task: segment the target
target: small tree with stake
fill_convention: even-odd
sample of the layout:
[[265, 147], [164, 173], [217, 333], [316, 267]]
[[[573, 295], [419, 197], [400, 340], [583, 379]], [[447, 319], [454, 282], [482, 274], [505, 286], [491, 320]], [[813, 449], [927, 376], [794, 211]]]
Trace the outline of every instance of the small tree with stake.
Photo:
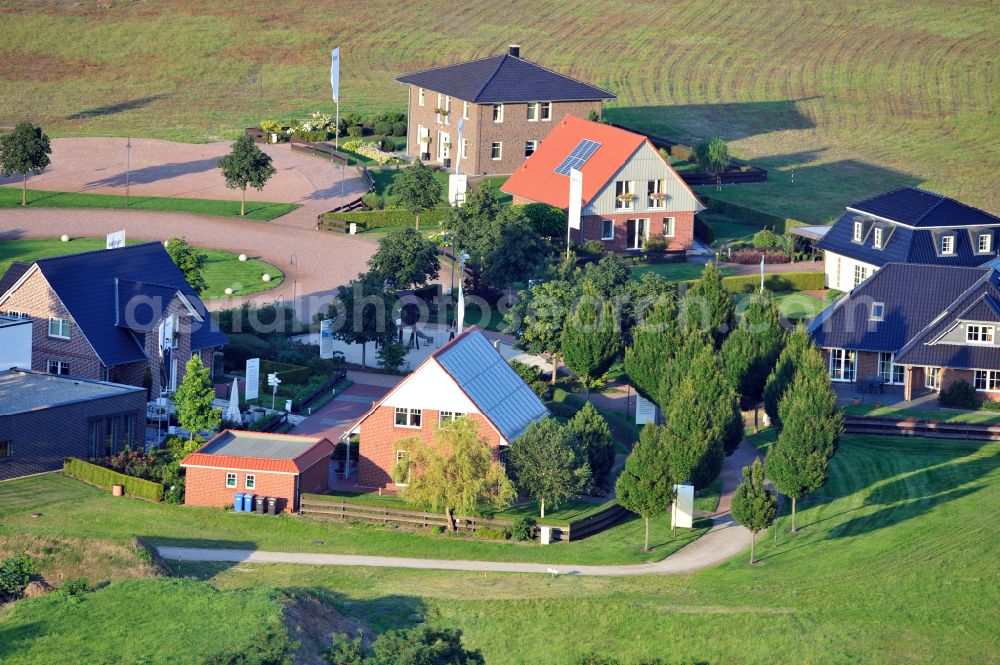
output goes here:
[[773, 523], [776, 515], [776, 499], [766, 489], [764, 483], [764, 469], [758, 457], [751, 465], [742, 469], [743, 481], [738, 488], [732, 500], [731, 509], [733, 519], [752, 532], [750, 563], [755, 563], [755, 542], [757, 533], [766, 529]]
[[628, 510], [643, 517], [645, 530], [643, 552], [649, 551], [649, 521], [652, 516], [665, 513], [674, 499], [674, 483], [668, 472], [664, 442], [661, 427], [647, 423], [641, 431], [640, 438], [633, 448], [627, 459], [623, 470], [616, 483], [616, 494], [618, 503]]
[[540, 503], [540, 517], [544, 518], [547, 504], [554, 507], [574, 497], [586, 487], [591, 475], [586, 456], [571, 433], [552, 418], [546, 418], [531, 424], [519, 438], [510, 446], [508, 460], [520, 489]]
[[22, 176], [22, 206], [26, 206], [26, 180], [29, 173], [37, 174], [50, 164], [51, 148], [49, 138], [40, 127], [34, 127], [31, 123], [23, 122], [17, 125], [11, 133], [0, 136], [0, 175], [6, 177], [16, 173]]
[[228, 188], [241, 190], [241, 216], [245, 216], [245, 196], [247, 187], [251, 186], [260, 191], [264, 188], [265, 184], [276, 172], [272, 164], [271, 157], [259, 149], [250, 135], [244, 134], [233, 144], [231, 152], [219, 160], [219, 166], [222, 171]]
[[195, 433], [204, 430], [215, 430], [221, 423], [221, 410], [212, 406], [216, 394], [210, 379], [209, 370], [203, 364], [199, 355], [193, 355], [185, 367], [185, 375], [174, 396], [178, 422], [181, 427], [189, 431], [189, 441], [193, 439]]

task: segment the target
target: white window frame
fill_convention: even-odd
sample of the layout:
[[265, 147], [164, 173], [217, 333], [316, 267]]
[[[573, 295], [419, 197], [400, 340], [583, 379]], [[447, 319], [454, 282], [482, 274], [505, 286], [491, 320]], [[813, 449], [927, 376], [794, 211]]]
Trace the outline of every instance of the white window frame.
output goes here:
[[[48, 322], [48, 337], [58, 339], [67, 340], [71, 339], [71, 321], [68, 319], [57, 317], [49, 317]], [[53, 332], [53, 324], [55, 324], [57, 332]]]
[[228, 489], [236, 489], [238, 485], [238, 474], [235, 472], [227, 472], [225, 479], [225, 487]]
[[[600, 228], [601, 236], [600, 240], [609, 241], [614, 239], [614, 233], [615, 229], [614, 220], [610, 219], [601, 219], [601, 230]], [[605, 235], [605, 225], [607, 225], [610, 230], [610, 235]]]
[[502, 160], [502, 141], [493, 141], [491, 147], [491, 161], [498, 161]]
[[256, 490], [256, 474], [245, 474], [244, 487], [245, 489]]
[[[655, 179], [647, 181], [647, 205], [649, 209], [654, 210], [666, 209], [666, 197], [659, 200], [652, 198], [654, 194], [661, 194], [665, 193], [665, 179]], [[652, 191], [649, 190], [652, 184]]]
[[552, 115], [551, 102], [539, 102], [539, 119], [544, 122], [547, 121], [551, 121]]
[[538, 102], [531, 102], [526, 105], [527, 111], [526, 118], [528, 122], [537, 122], [539, 118], [539, 106], [540, 106]]
[[675, 221], [675, 217], [663, 217], [663, 222], [664, 230], [663, 235], [667, 238], [673, 238], [676, 232]]
[[441, 93], [437, 93], [437, 104], [435, 108], [435, 120], [437, 124], [442, 124], [442, 116], [439, 111], [443, 108], [443, 97], [444, 97]]
[[[630, 211], [635, 209], [635, 204], [634, 189], [632, 181], [628, 180], [615, 180], [615, 191], [614, 210]], [[632, 200], [623, 200], [618, 197], [625, 194], [633, 194]]]
[[853, 287], [857, 287], [868, 278], [868, 271], [867, 267], [859, 264], [855, 264], [854, 269], [854, 282]]
[[940, 241], [940, 251], [941, 255], [946, 256], [954, 255], [955, 251], [955, 237], [952, 235], [942, 235]]
[[854, 242], [861, 242], [863, 239], [863, 222], [857, 221], [854, 222], [853, 237]]
[[[69, 363], [66, 361], [49, 359], [47, 362], [47, 373], [55, 375], [69, 375]], [[56, 370], [57, 371], [52, 371], [54, 365]], [[59, 371], [65, 368], [65, 372]]]
[[445, 96], [445, 104], [444, 109], [446, 112], [444, 116], [444, 125], [450, 125], [451, 103], [451, 96]]
[[493, 122], [497, 124], [502, 123], [504, 119], [504, 104], [493, 104]]
[[469, 110], [470, 106], [468, 102], [467, 101], [463, 101], [463, 119], [468, 120], [469, 118]]
[[[527, 140], [525, 143], [525, 158], [529, 157], [537, 150], [538, 146], [538, 140]], [[530, 147], [530, 154], [529, 151], [529, 145]]]
[[966, 341], [968, 344], [981, 345], [993, 345], [995, 340], [995, 326], [982, 324], [966, 324]]
[[449, 411], [439, 411], [439, 426], [444, 424], [447, 422], [453, 422], [465, 417], [467, 414], [463, 412]]
[[[394, 416], [394, 427], [398, 428], [417, 429], [421, 429], [422, 425], [422, 409], [402, 407], [395, 407]], [[405, 424], [399, 424], [399, 415], [405, 416]], [[415, 420], [417, 424], [413, 424]]]
[[[650, 218], [640, 217], [626, 220], [625, 230], [626, 234], [626, 251], [641, 251], [649, 237]], [[628, 231], [628, 222], [635, 222], [636, 233], [634, 239], [636, 242], [631, 245], [633, 239]]]
[[926, 367], [925, 369], [924, 384], [925, 388], [936, 390], [940, 388], [940, 367]]
[[974, 370], [974, 387], [977, 392], [1000, 392], [1000, 371], [996, 370]]
[[894, 353], [888, 352], [879, 352], [877, 359], [877, 374], [890, 385], [902, 385], [905, 381], [905, 368], [902, 366], [896, 366], [894, 360]]
[[990, 253], [992, 250], [992, 235], [989, 233], [983, 233], [978, 235], [978, 249], [979, 253]]
[[467, 159], [468, 155], [468, 139], [463, 138], [461, 145], [461, 159]]
[[422, 87], [418, 87], [418, 104], [421, 108], [425, 106], [425, 89]]
[[874, 321], [883, 321], [884, 319], [885, 306], [883, 302], [873, 302], [871, 306], [870, 316], [869, 320]]
[[831, 381], [844, 382], [854, 382], [856, 379], [857, 365], [857, 352], [852, 350], [839, 348], [831, 348], [829, 355], [829, 372]]
[[881, 228], [876, 227], [873, 231], [873, 244], [875, 248], [880, 249], [882, 248], [883, 232]]

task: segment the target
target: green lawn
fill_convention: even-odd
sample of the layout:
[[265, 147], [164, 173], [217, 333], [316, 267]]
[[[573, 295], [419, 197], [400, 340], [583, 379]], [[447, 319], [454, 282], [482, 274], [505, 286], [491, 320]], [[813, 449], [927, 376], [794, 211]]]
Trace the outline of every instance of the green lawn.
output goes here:
[[[237, 255], [220, 250], [199, 248], [206, 257], [206, 263], [203, 274], [208, 286], [207, 290], [200, 295], [204, 299], [226, 298], [224, 289], [234, 288], [234, 295], [246, 295], [274, 288], [283, 282], [283, 273], [273, 265], [253, 258], [241, 263]], [[18, 261], [29, 263], [38, 259], [101, 249], [105, 249], [105, 239], [85, 238], [76, 238], [68, 242], [62, 242], [58, 239], [28, 239], [0, 241], [0, 274], [6, 271], [12, 262]], [[262, 282], [261, 277], [265, 273], [272, 275], [271, 282]]]
[[735, 240], [749, 240], [757, 232], [762, 229], [758, 226], [746, 224], [720, 213], [703, 212], [698, 215], [711, 227], [714, 237], [713, 247], [718, 247]]
[[[686, 262], [682, 263], [664, 263], [633, 266], [629, 268], [632, 279], [640, 279], [644, 274], [649, 273], [657, 274], [670, 281], [682, 281], [696, 279], [700, 279], [704, 270], [704, 264], [695, 262]], [[719, 271], [723, 276], [732, 275], [733, 269], [726, 267], [720, 267]]]
[[828, 305], [823, 299], [803, 292], [779, 292], [773, 294], [779, 312], [781, 316], [790, 320], [811, 319], [821, 312]]
[[506, 182], [507, 177], [489, 177], [485, 178], [481, 181], [479, 186], [480, 188], [485, 187], [493, 191], [500, 203], [512, 203], [513, 199], [512, 195], [500, 190], [500, 187]]
[[[405, 164], [398, 169], [389, 167], [369, 170], [375, 182], [375, 193], [384, 196], [392, 183], [405, 166]], [[442, 186], [442, 191], [440, 200], [443, 204], [447, 204], [448, 188], [448, 178], [449, 174], [445, 172], [434, 170], [432, 173], [434, 178]]]
[[856, 416], [865, 416], [887, 418], [908, 418], [949, 422], [959, 422], [985, 424], [993, 424], [1000, 423], [1000, 413], [982, 410], [974, 411], [963, 411], [948, 409], [918, 408], [904, 408], [892, 406], [878, 406], [874, 403], [863, 403], [855, 405], [848, 405], [843, 408], [845, 414]]
[[[189, 198], [151, 197], [130, 196], [129, 210], [179, 212], [228, 217], [240, 217], [240, 201]], [[35, 207], [124, 209], [124, 196], [108, 194], [61, 192], [28, 189], [27, 194], [28, 206]], [[269, 221], [298, 208], [300, 204], [246, 201], [246, 215], [242, 218], [258, 221]], [[0, 191], [0, 208], [20, 207], [21, 203], [21, 191], [19, 187], [1, 186]]]

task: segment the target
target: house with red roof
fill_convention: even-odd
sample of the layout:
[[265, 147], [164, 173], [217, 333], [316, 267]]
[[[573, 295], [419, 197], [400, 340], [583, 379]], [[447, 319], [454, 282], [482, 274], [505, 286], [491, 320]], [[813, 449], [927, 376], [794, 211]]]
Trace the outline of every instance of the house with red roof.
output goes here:
[[427, 445], [433, 445], [435, 429], [460, 417], [477, 421], [480, 438], [491, 446], [496, 460], [505, 463], [505, 449], [533, 422], [549, 415], [548, 409], [479, 330], [472, 328], [441, 347], [345, 431], [344, 438], [359, 436], [358, 478], [357, 484], [364, 487], [384, 487], [393, 485], [392, 471], [397, 462], [411, 454], [410, 444], [415, 438]]
[[569, 115], [556, 125], [530, 157], [514, 172], [500, 189], [512, 195], [515, 203], [541, 202], [568, 210], [570, 170], [575, 169], [583, 173], [581, 229], [574, 232], [573, 241], [602, 240], [610, 251], [624, 253], [642, 250], [649, 239], [663, 239], [670, 251], [691, 249], [694, 232], [694, 215], [706, 207], [645, 136], [615, 127]]
[[225, 430], [183, 459], [180, 466], [186, 469], [185, 505], [220, 507], [232, 504], [236, 493], [276, 498], [278, 511], [297, 512], [299, 495], [303, 492], [325, 493], [329, 486], [329, 462], [335, 446], [325, 437], [316, 437], [232, 430]]

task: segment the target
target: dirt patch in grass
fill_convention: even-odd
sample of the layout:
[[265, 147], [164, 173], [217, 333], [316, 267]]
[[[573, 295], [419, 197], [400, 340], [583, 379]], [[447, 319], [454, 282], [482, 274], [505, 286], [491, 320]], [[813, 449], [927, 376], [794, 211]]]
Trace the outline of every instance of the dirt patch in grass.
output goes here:
[[283, 619], [288, 631], [290, 640], [299, 642], [294, 661], [297, 665], [321, 665], [326, 662], [323, 658], [323, 652], [329, 648], [331, 635], [336, 632], [345, 634], [352, 638], [360, 634], [365, 647], [371, 647], [371, 631], [366, 629], [358, 622], [346, 617], [336, 610], [331, 600], [319, 592], [294, 590], [290, 592], [283, 609]]
[[16, 535], [0, 534], [0, 561], [24, 550], [39, 562], [39, 573], [41, 578], [54, 588], [59, 588], [66, 580], [86, 577], [92, 587], [118, 579], [143, 579], [157, 577], [160, 573], [145, 550], [134, 543], [123, 543], [110, 540], [54, 537], [20, 533]]
[[81, 59], [64, 58], [55, 54], [29, 53], [14, 50], [0, 49], [0, 79], [39, 82], [46, 82], [63, 81], [82, 76], [86, 76], [93, 70], [97, 68], [97, 64]]

